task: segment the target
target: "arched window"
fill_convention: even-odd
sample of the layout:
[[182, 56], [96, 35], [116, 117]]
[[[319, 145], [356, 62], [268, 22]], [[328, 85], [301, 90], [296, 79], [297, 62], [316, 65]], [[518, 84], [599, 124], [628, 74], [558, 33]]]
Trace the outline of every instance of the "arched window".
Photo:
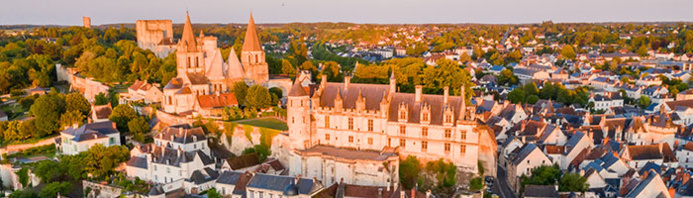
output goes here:
[[195, 62], [195, 67], [198, 68], [199, 68], [199, 57], [196, 57]]
[[259, 62], [259, 55], [256, 54], [255, 56], [256, 60], [255, 62], [257, 62], [255, 63]]
[[168, 96], [168, 101], [169, 105], [173, 103], [172, 101], [172, 97], [170, 96]]
[[191, 57], [188, 57], [186, 66], [188, 67], [186, 68], [191, 68]]

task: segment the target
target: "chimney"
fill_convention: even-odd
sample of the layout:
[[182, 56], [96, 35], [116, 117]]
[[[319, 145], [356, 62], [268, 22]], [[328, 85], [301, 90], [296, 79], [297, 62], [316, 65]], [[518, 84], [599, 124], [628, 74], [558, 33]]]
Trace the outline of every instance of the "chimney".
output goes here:
[[449, 88], [450, 87], [446, 86], [444, 88], [444, 104], [447, 104], [448, 103], [449, 93]]
[[347, 75], [344, 76], [344, 89], [347, 90], [349, 86], [350, 82], [351, 76], [347, 74]]
[[388, 191], [389, 193], [390, 189], [390, 184], [387, 184], [386, 191]]
[[117, 126], [115, 122], [110, 122], [112, 123], [112, 127], [114, 128], [118, 127]]
[[409, 198], [415, 198], [416, 196], [416, 188], [412, 188], [411, 191], [411, 197]]
[[415, 88], [415, 102], [417, 103], [421, 102], [422, 92], [422, 85], [416, 85]]
[[72, 127], [73, 129], [77, 129], [79, 126], [80, 125], [76, 122], [74, 123], [73, 123]]
[[663, 145], [664, 144], [660, 143], [658, 144], [659, 152], [662, 153]]
[[327, 80], [327, 75], [322, 75], [321, 78], [321, 82], [320, 86], [326, 86]]

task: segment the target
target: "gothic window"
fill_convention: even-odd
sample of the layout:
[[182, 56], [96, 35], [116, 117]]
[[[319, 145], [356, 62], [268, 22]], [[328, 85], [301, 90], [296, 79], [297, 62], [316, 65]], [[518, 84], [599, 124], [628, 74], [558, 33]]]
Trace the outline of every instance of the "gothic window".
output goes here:
[[400, 130], [399, 130], [401, 135], [405, 135], [406, 133], [406, 126], [404, 125], [400, 125]]
[[406, 118], [406, 111], [400, 111], [400, 119], [401, 119], [405, 120]]
[[430, 115], [426, 112], [424, 112], [422, 116], [422, 121], [424, 122], [428, 122], [428, 115]]
[[447, 123], [451, 123], [452, 121], [452, 116], [450, 115], [445, 115], [445, 122]]
[[261, 62], [259, 60], [259, 55], [256, 54], [255, 57], [255, 61], [256, 59], [255, 63]]

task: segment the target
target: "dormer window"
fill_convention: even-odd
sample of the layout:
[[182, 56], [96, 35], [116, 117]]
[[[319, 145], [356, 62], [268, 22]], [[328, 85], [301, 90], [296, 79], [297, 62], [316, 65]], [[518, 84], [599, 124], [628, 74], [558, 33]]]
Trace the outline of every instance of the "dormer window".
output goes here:
[[451, 123], [452, 121], [452, 116], [450, 115], [445, 115], [445, 122], [447, 123]]
[[421, 108], [421, 123], [426, 124], [430, 123], [430, 105], [424, 103]]
[[193, 136], [192, 139], [193, 137], [193, 142], [196, 142], [197, 140], [197, 136]]
[[406, 122], [408, 119], [408, 106], [405, 104], [403, 103], [399, 105], [399, 121], [402, 122]]

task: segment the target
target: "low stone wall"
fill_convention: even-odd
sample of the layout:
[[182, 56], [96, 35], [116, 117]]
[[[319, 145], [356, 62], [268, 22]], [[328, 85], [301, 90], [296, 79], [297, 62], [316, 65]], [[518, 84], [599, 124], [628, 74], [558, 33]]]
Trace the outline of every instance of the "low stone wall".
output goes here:
[[23, 144], [11, 145], [9, 145], [4, 148], [0, 148], [0, 155], [5, 154], [10, 155], [30, 148], [44, 146], [52, 144], [55, 144], [55, 139], [59, 136], [54, 136], [39, 141], [39, 142]]
[[90, 198], [109, 198], [120, 197], [122, 193], [122, 189], [115, 187], [107, 185], [97, 183], [85, 180], [82, 181], [83, 187], [83, 191], [85, 195], [85, 197]]

